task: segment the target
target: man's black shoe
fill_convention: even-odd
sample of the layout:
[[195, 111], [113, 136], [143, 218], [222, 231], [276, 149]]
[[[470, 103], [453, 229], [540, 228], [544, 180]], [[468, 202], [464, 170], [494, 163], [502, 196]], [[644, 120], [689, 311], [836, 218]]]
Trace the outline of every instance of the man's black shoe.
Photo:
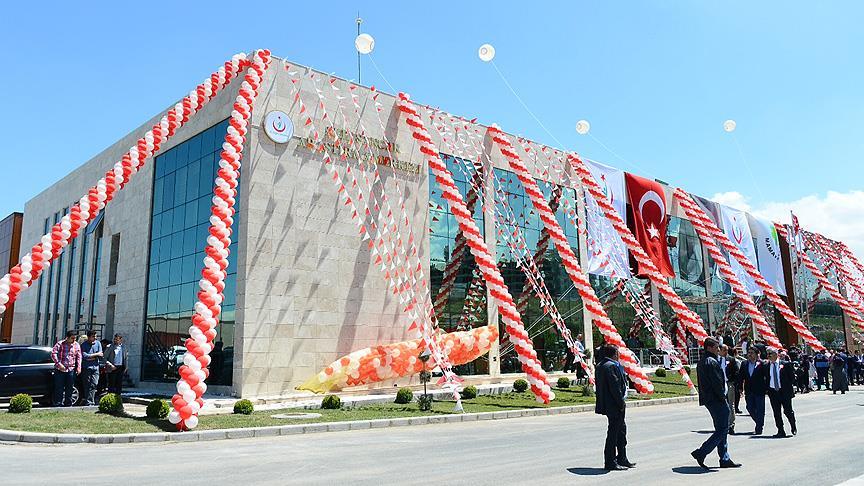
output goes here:
[[737, 468], [741, 467], [741, 463], [736, 463], [730, 460], [728, 461], [720, 461], [720, 468]]
[[691, 452], [691, 455], [697, 462], [702, 468], [707, 470], [710, 468], [704, 463], [705, 457], [700, 455], [698, 449]]
[[796, 435], [797, 435], [797, 427], [794, 425], [792, 425], [791, 428], [791, 432], [793, 436]]
[[627, 468], [620, 465], [616, 463], [612, 463], [614, 464], [610, 464], [604, 465], [604, 469], [608, 471], [623, 471], [627, 469]]
[[763, 431], [763, 429], [762, 428], [758, 428], [754, 430], [754, 435], [762, 435]]
[[783, 438], [787, 437], [787, 433], [786, 435], [785, 431], [779, 431], [772, 437], [779, 438]]
[[735, 435], [735, 431], [734, 427], [730, 427], [728, 431], [728, 434], [731, 435]]
[[630, 461], [625, 459], [626, 460], [618, 460], [618, 464], [626, 468], [634, 468], [636, 467], [636, 463]]

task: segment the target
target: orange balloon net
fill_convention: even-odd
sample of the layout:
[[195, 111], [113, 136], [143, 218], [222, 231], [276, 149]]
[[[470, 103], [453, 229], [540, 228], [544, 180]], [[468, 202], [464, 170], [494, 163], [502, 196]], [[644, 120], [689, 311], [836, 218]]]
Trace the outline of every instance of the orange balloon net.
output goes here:
[[[322, 393], [341, 390], [346, 387], [357, 386], [414, 375], [424, 370], [424, 364], [418, 357], [423, 351], [420, 339], [391, 344], [374, 346], [353, 352], [336, 360], [296, 389]], [[452, 365], [466, 364], [487, 353], [492, 345], [498, 338], [497, 326], [491, 325], [470, 330], [442, 334], [437, 338], [442, 350]], [[432, 360], [425, 365], [429, 371], [436, 366]]]

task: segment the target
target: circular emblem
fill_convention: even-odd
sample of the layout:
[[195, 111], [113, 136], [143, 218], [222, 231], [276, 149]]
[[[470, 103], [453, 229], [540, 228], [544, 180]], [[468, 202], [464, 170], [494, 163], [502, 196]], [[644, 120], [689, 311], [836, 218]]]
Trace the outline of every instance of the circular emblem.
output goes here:
[[287, 114], [281, 111], [271, 111], [265, 116], [264, 123], [264, 128], [265, 132], [271, 140], [278, 144], [285, 143], [289, 141], [293, 134], [294, 129], [293, 124]]

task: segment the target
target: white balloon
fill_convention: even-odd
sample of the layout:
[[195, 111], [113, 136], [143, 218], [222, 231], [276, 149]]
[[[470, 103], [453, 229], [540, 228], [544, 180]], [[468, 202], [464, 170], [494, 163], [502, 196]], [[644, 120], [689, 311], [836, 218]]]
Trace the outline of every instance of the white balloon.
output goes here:
[[724, 131], [728, 133], [732, 132], [736, 129], [737, 125], [736, 121], [731, 119], [724, 121], [723, 126]]
[[175, 410], [176, 411], [171, 411], [168, 416], [168, 419], [170, 423], [174, 424], [178, 424], [181, 420], [181, 418], [179, 412]]
[[478, 54], [480, 59], [485, 62], [489, 62], [493, 60], [495, 56], [495, 49], [492, 45], [487, 43], [480, 46], [478, 50]]
[[576, 130], [578, 134], [582, 135], [586, 135], [590, 130], [590, 123], [586, 120], [582, 119], [584, 120], [579, 120], [576, 124]]
[[185, 393], [191, 390], [191, 388], [188, 383], [184, 380], [181, 380], [177, 382], [176, 388], [179, 394], [183, 395]]
[[183, 421], [185, 425], [188, 429], [193, 429], [197, 427], [199, 421], [197, 416], [193, 415]]
[[355, 47], [357, 51], [361, 54], [368, 54], [372, 52], [374, 48], [374, 39], [370, 34], [362, 33], [355, 38]]
[[191, 390], [187, 390], [189, 391], [186, 391], [181, 394], [183, 398], [187, 403], [188, 404], [196, 400], [197, 397], [195, 392]]

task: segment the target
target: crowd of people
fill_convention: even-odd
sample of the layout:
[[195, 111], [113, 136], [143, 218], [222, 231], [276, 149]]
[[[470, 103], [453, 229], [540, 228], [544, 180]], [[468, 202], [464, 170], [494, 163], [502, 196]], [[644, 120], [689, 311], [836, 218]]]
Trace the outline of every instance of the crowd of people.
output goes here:
[[[730, 337], [719, 334], [705, 339], [697, 367], [699, 404], [707, 409], [712, 419], [714, 430], [705, 442], [690, 454], [702, 468], [708, 468], [704, 461], [715, 449], [720, 459], [720, 468], [736, 468], [742, 465], [732, 460], [728, 450], [728, 435], [736, 433], [736, 415], [741, 414], [740, 403], [743, 396], [747, 412], [754, 423], [753, 435], [763, 435], [767, 399], [770, 404], [777, 430], [773, 437], [788, 437], [787, 430], [794, 436], [798, 431], [792, 400], [797, 393], [808, 393], [824, 389], [843, 394], [854, 384], [864, 384], [864, 357], [859, 350], [852, 353], [842, 348], [811, 353], [797, 346], [782, 350], [768, 346], [764, 341], [751, 341], [746, 338], [736, 345]], [[626, 445], [625, 405], [627, 390], [627, 378], [618, 360], [618, 349], [614, 346], [604, 345], [598, 348], [596, 373], [597, 397], [595, 412], [607, 416], [608, 426], [604, 455], [604, 468], [608, 470], [621, 470], [636, 466], [627, 458]]]

